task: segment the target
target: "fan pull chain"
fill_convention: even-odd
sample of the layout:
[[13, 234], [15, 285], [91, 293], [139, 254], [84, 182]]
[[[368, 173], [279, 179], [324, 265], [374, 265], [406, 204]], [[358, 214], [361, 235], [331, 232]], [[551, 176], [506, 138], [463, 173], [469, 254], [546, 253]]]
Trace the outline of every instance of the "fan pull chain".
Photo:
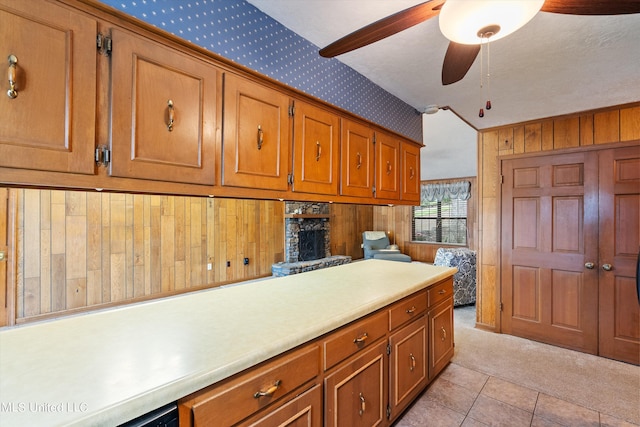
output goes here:
[[490, 54], [491, 56], [490, 47], [490, 42], [488, 38], [487, 39], [487, 96], [488, 94], [487, 99], [485, 107], [488, 110], [492, 109], [491, 108], [491, 103], [490, 99], [491, 95], [490, 64]]
[[[483, 74], [484, 66], [484, 37], [481, 38], [480, 49], [480, 96], [482, 101], [483, 88], [483, 84], [484, 72]], [[479, 112], [479, 116], [480, 118], [484, 117], [484, 109], [480, 108]]]

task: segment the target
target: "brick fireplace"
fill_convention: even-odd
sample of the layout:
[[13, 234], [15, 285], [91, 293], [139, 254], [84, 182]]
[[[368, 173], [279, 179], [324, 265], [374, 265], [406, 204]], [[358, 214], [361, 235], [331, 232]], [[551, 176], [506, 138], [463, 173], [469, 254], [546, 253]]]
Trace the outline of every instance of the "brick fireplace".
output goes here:
[[284, 276], [351, 262], [351, 257], [342, 255], [331, 255], [329, 209], [329, 203], [299, 202], [285, 202], [285, 261], [271, 265], [273, 276]]

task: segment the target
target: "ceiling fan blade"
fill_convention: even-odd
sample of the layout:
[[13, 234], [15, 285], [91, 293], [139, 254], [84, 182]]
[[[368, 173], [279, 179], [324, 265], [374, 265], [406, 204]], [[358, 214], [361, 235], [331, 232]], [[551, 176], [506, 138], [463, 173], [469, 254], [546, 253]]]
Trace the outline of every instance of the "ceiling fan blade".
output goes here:
[[320, 55], [328, 58], [337, 56], [365, 46], [400, 32], [425, 21], [439, 14], [441, 6], [444, 4], [445, 0], [431, 0], [419, 4], [386, 17], [355, 31], [332, 43], [319, 51]]
[[462, 79], [466, 74], [475, 60], [480, 50], [481, 45], [467, 45], [450, 42], [447, 50], [445, 56], [442, 69], [442, 84], [446, 85], [454, 83]]
[[542, 6], [541, 11], [554, 13], [578, 15], [612, 15], [640, 13], [640, 0], [546, 0]]

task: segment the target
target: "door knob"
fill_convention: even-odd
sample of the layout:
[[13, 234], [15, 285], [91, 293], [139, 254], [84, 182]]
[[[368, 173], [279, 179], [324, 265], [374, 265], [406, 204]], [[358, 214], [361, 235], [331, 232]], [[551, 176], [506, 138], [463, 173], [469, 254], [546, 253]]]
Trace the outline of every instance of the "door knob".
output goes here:
[[584, 266], [585, 266], [585, 268], [589, 269], [593, 269], [595, 266], [596, 265], [592, 262], [586, 262]]
[[610, 264], [603, 264], [602, 267], [603, 270], [607, 271], [611, 271], [613, 268], [614, 267]]

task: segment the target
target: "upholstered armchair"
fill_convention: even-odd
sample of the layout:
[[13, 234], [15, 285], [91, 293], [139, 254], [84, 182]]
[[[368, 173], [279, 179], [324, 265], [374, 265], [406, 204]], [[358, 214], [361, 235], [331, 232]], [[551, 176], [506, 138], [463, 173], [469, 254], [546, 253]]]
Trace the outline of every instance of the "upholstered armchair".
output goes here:
[[407, 255], [402, 254], [396, 245], [391, 245], [388, 237], [384, 231], [365, 231], [362, 235], [363, 239], [364, 259], [384, 259], [396, 261], [411, 262], [411, 258]]

